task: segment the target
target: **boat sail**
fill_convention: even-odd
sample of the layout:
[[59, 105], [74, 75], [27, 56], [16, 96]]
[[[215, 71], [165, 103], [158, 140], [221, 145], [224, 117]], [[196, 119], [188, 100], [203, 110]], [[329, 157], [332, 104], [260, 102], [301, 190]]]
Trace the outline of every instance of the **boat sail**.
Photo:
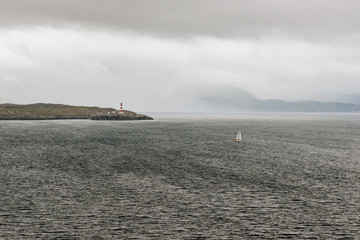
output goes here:
[[242, 141], [241, 131], [239, 131], [236, 138], [232, 140], [235, 141]]

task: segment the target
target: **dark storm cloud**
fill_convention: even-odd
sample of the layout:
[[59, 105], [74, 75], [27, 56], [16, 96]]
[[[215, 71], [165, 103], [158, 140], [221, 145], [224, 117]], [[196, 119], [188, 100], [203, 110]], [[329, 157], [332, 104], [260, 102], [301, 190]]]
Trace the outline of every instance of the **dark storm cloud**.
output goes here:
[[125, 29], [155, 34], [176, 35], [186, 34], [228, 36], [256, 36], [266, 34], [270, 32], [284, 32], [296, 34], [317, 35], [330, 33], [359, 32], [360, 28], [360, 13], [360, 1], [356, 0], [249, 0], [100, 0], [63, 0], [59, 1], [49, 0], [0, 0], [0, 25], [10, 27], [16, 25], [43, 25], [60, 26], [64, 24], [76, 24], [92, 26]]

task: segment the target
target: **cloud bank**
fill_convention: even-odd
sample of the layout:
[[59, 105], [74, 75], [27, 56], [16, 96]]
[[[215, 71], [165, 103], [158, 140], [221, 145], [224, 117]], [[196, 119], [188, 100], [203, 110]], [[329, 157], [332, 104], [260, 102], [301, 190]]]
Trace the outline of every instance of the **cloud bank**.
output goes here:
[[359, 0], [291, 0], [228, 0], [224, 1], [216, 0], [136, 0], [64, 0], [60, 1], [38, 0], [1, 0], [0, 25], [8, 27], [34, 25], [48, 25], [56, 27], [63, 26], [70, 23], [74, 24], [104, 28], [124, 29], [153, 34], [184, 35], [237, 36], [259, 36], [273, 32], [282, 32], [310, 35], [359, 33], [360, 27], [360, 18], [359, 14], [360, 4]]
[[51, 1], [46, 0], [12, 1], [2, 0], [0, 11], [0, 97], [20, 103], [49, 102], [83, 105], [95, 105], [117, 107], [119, 102], [126, 102], [129, 109], [144, 111], [167, 111], [182, 110], [195, 101], [208, 89], [215, 89], [227, 86], [243, 89], [262, 99], [302, 100], [307, 99], [334, 101], [358, 94], [360, 87], [360, 30], [358, 9], [360, 5], [359, 1], [301, 1], [229, 0], [225, 1], [209, 0], [142, 1], [138, 0], [127, 1], [109, 0], [100, 2], [95, 0]]

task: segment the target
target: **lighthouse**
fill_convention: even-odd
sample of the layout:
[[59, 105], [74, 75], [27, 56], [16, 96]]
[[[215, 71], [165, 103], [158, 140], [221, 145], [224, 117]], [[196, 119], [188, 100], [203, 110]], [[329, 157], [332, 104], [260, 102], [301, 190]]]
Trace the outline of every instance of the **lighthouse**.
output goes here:
[[123, 114], [123, 106], [121, 102], [120, 105], [120, 114]]

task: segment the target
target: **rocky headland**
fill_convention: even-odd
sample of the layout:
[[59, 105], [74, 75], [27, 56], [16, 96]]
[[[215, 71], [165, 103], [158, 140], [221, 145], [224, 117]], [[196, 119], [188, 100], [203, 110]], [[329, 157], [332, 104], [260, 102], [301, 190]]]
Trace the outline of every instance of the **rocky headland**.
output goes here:
[[17, 104], [0, 104], [0, 120], [46, 120], [69, 119], [81, 119], [104, 120], [152, 120], [152, 118], [148, 116], [135, 113], [131, 111], [125, 110], [121, 113], [113, 108], [88, 107], [82, 106], [74, 106], [59, 104], [38, 103], [36, 104], [21, 105]]
[[90, 118], [93, 120], [152, 120], [154, 119], [146, 115], [138, 114], [131, 112], [127, 111], [125, 114], [125, 112], [121, 113], [117, 113], [99, 114], [95, 115]]

